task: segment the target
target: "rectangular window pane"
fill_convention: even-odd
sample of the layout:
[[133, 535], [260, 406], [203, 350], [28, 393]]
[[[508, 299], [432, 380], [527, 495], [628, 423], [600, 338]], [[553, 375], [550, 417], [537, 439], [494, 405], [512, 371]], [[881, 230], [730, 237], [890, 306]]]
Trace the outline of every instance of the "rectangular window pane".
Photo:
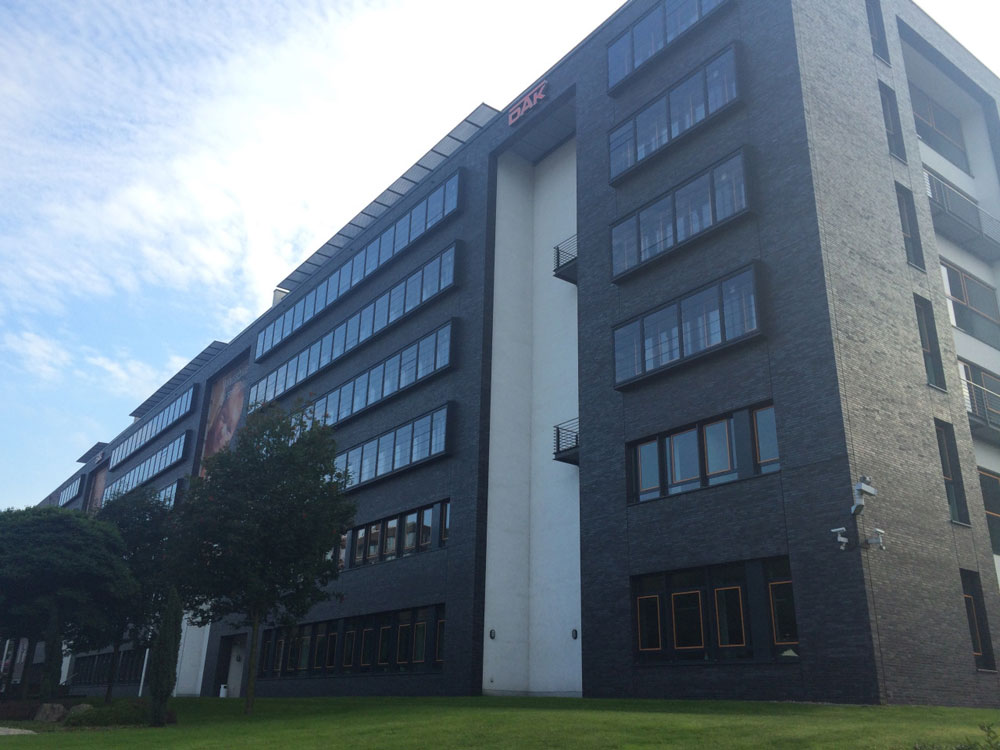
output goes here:
[[406, 514], [404, 522], [404, 552], [411, 552], [416, 549], [417, 531], [417, 512]]
[[400, 376], [399, 388], [404, 388], [412, 384], [416, 380], [417, 366], [417, 345], [412, 345], [406, 349], [401, 353]]
[[444, 216], [448, 215], [457, 209], [458, 195], [458, 176], [456, 175], [449, 179], [445, 185], [445, 195]]
[[615, 362], [616, 382], [621, 383], [642, 373], [642, 351], [640, 338], [640, 321], [629, 324], [614, 331]]
[[642, 160], [654, 152], [666, 143], [669, 137], [669, 123], [667, 113], [667, 101], [665, 97], [659, 100], [637, 115], [635, 123], [637, 160]]
[[391, 432], [386, 435], [381, 436], [378, 441], [378, 456], [377, 475], [382, 475], [393, 470], [393, 463], [394, 443], [395, 433]]
[[655, 9], [633, 26], [633, 56], [635, 68], [639, 66], [664, 47], [665, 41], [664, 16], [662, 5], [658, 5]]
[[346, 324], [340, 324], [334, 331], [334, 337], [332, 359], [336, 359], [344, 354], [346, 347]]
[[374, 304], [369, 304], [361, 310], [359, 318], [359, 343], [364, 341], [371, 337], [373, 329], [374, 309]]
[[754, 422], [756, 453], [756, 459], [762, 472], [776, 469], [779, 456], [776, 433], [776, 420], [773, 406], [753, 411]]
[[613, 274], [617, 275], [638, 264], [638, 246], [637, 219], [633, 217], [613, 227], [611, 231], [612, 255]]
[[444, 452], [446, 443], [446, 431], [447, 409], [442, 409], [432, 414], [432, 430], [431, 455], [437, 455]]
[[705, 118], [706, 112], [704, 70], [698, 72], [670, 91], [669, 97], [671, 124], [671, 138], [675, 138]]
[[409, 242], [409, 213], [398, 221], [395, 226], [395, 231], [394, 254], [400, 252]]
[[413, 425], [409, 424], [401, 427], [396, 430], [396, 434], [394, 464], [394, 468], [399, 468], [409, 464], [411, 460], [412, 438]]
[[353, 265], [351, 279], [351, 284], [352, 288], [360, 283], [364, 279], [364, 274], [366, 251], [362, 249], [353, 259]]
[[319, 368], [320, 352], [321, 342], [317, 341], [310, 347], [309, 356], [309, 363], [308, 376], [314, 374]]
[[708, 113], [713, 113], [736, 98], [736, 84], [735, 55], [733, 50], [729, 50], [707, 66], [706, 71], [708, 94]]
[[425, 661], [426, 643], [426, 623], [422, 621], [414, 624], [412, 663], [421, 663]]
[[451, 326], [449, 325], [437, 331], [436, 348], [436, 368], [439, 369], [448, 365], [450, 358], [450, 336]]
[[715, 199], [715, 220], [720, 221], [744, 210], [747, 206], [742, 157], [737, 156], [716, 168], [713, 172]]
[[385, 528], [385, 532], [383, 544], [383, 555], [384, 559], [393, 559], [396, 555], [398, 535], [398, 518], [393, 518], [386, 521]]
[[436, 190], [428, 197], [427, 206], [427, 227], [430, 228], [443, 218], [444, 200], [444, 190], [443, 186]]
[[735, 478], [731, 473], [736, 469], [735, 465], [732, 442], [731, 425], [729, 418], [705, 426], [703, 432], [706, 470], [710, 485], [719, 481]]
[[412, 461], [416, 462], [428, 457], [430, 446], [430, 440], [431, 420], [430, 415], [416, 420], [413, 425], [413, 448]]
[[338, 299], [339, 291], [339, 269], [334, 271], [328, 279], [327, 284], [327, 291], [326, 304], [330, 305]]
[[757, 323], [755, 297], [752, 272], [748, 271], [733, 278], [723, 282], [723, 302], [725, 318], [725, 331], [727, 340], [732, 340], [757, 329]]
[[676, 231], [676, 238], [679, 243], [707, 229], [711, 224], [711, 202], [710, 177], [706, 174], [678, 190], [675, 195]]
[[774, 644], [779, 645], [789, 645], [798, 643], [797, 626], [794, 607], [794, 600], [791, 580], [770, 583], [771, 610]]
[[424, 549], [430, 545], [432, 536], [432, 508], [425, 508], [420, 513], [419, 548]]
[[672, 601], [674, 636], [674, 648], [680, 650], [704, 648], [701, 591], [672, 593]]
[[351, 415], [353, 409], [354, 383], [351, 381], [343, 386], [339, 392], [340, 399], [339, 410], [339, 420], [345, 419]]
[[742, 598], [742, 591], [739, 586], [719, 588], [715, 589], [715, 601], [717, 621], [718, 645], [723, 648], [739, 647], [746, 646]]
[[423, 279], [422, 300], [426, 300], [438, 292], [440, 280], [440, 258], [435, 258], [427, 263], [423, 270]]
[[696, 428], [670, 436], [669, 440], [670, 460], [670, 476], [671, 492], [677, 492], [694, 488], [700, 485], [699, 453], [698, 442], [698, 432]]
[[667, 29], [667, 42], [671, 41], [698, 21], [698, 0], [668, 0], [666, 5], [667, 13], [666, 19]]
[[638, 217], [640, 237], [639, 260], [643, 261], [668, 249], [674, 244], [673, 229], [673, 198], [668, 195], [640, 212]]
[[445, 251], [441, 257], [441, 275], [440, 288], [445, 289], [453, 283], [454, 279], [454, 259], [455, 253], [454, 246]]
[[660, 496], [659, 441], [651, 441], [638, 446], [636, 450], [638, 486], [638, 496], [640, 501], [652, 499]]
[[408, 278], [406, 282], [406, 288], [405, 311], [408, 312], [415, 308], [421, 301], [421, 288], [422, 284], [421, 271], [417, 271]]
[[399, 355], [395, 355], [385, 362], [384, 379], [383, 393], [387, 397], [393, 393], [398, 389], [399, 378], [400, 360]]
[[332, 332], [326, 334], [321, 341], [321, 345], [319, 363], [320, 368], [324, 367], [330, 363], [331, 359], [333, 335]]
[[681, 312], [684, 350], [685, 356], [690, 356], [721, 342], [721, 325], [718, 288], [712, 287], [689, 297], [681, 302]]
[[394, 252], [394, 247], [395, 227], [391, 226], [384, 231], [380, 238], [380, 264], [387, 262], [392, 256]]
[[376, 474], [377, 450], [377, 440], [373, 440], [364, 444], [362, 458], [360, 474], [360, 482], [368, 481], [374, 478]]
[[389, 300], [388, 295], [382, 295], [374, 302], [373, 333], [376, 333], [386, 326], [388, 322], [388, 314]]
[[372, 369], [369, 374], [367, 403], [372, 404], [382, 398], [382, 387], [384, 366], [380, 364]]
[[370, 275], [377, 269], [380, 264], [379, 251], [379, 240], [377, 239], [366, 246], [366, 256], [365, 275], [366, 277]]
[[642, 322], [643, 333], [644, 365], [646, 372], [656, 369], [680, 358], [680, 336], [677, 318], [678, 314], [678, 309], [676, 305], [675, 304], [646, 316]]
[[424, 231], [426, 227], [426, 201], [421, 201], [418, 205], [413, 208], [411, 212], [411, 241], [417, 239]]
[[348, 260], [339, 270], [339, 296], [342, 296], [348, 292], [351, 287], [352, 269], [352, 261]]
[[362, 527], [355, 532], [355, 548], [353, 561], [355, 565], [359, 565], [363, 562], [367, 541], [366, 543], [367, 537], [366, 528]]
[[404, 302], [406, 285], [404, 281], [391, 289], [389, 297], [389, 308], [388, 319], [390, 323], [401, 317], [404, 311]]
[[368, 384], [368, 373], [366, 372], [356, 378], [354, 382], [354, 401], [352, 409], [352, 413], [356, 413], [361, 410], [367, 405]]
[[629, 122], [612, 132], [609, 137], [610, 165], [610, 171], [611, 177], [618, 175], [633, 165], [635, 161], [635, 143], [633, 121]]
[[433, 334], [420, 340], [419, 345], [417, 364], [417, 373], [416, 377], [419, 379], [425, 377], [434, 371], [434, 362], [436, 343], [436, 336]]
[[355, 314], [349, 318], [346, 324], [346, 332], [345, 351], [349, 351], [356, 347], [359, 343], [360, 321], [360, 314]]
[[631, 55], [632, 51], [632, 42], [630, 33], [626, 33], [608, 47], [608, 86], [612, 87], [630, 73], [632, 69]]
[[315, 312], [316, 290], [313, 290], [308, 293], [304, 299], [304, 303], [305, 307], [302, 322], [304, 323], [308, 321], [313, 317]]

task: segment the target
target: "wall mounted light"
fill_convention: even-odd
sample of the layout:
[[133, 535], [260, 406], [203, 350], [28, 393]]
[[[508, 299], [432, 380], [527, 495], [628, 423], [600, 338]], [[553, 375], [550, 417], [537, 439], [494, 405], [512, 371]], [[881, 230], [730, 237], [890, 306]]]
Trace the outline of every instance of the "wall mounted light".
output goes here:
[[856, 515], [860, 513], [864, 510], [866, 497], [873, 497], [877, 496], [877, 491], [871, 483], [871, 478], [867, 476], [860, 476], [858, 483], [855, 484], [853, 489], [854, 493], [854, 503], [851, 509], [851, 514]]

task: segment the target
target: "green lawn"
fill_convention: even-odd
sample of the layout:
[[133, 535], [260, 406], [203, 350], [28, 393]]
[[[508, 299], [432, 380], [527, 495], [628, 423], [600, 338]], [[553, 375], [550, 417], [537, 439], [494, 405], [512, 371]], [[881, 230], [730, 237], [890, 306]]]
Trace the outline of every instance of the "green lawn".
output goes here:
[[[432, 748], [570, 748], [585, 750], [592, 748], [786, 748], [793, 750], [808, 748], [889, 748], [910, 750], [915, 743], [950, 745], [983, 738], [978, 724], [1000, 721], [999, 711], [924, 707], [873, 707], [727, 702], [490, 698], [426, 699], [408, 698], [322, 698], [314, 699], [259, 699], [252, 719], [242, 717], [242, 700], [180, 699], [173, 703], [179, 724], [163, 729], [92, 729], [50, 732], [33, 736], [0, 736], [0, 747], [70, 750], [78, 748], [122, 748], [148, 750], [159, 748], [225, 749], [390, 748], [398, 750]], [[10, 726], [30, 726], [9, 722]]]

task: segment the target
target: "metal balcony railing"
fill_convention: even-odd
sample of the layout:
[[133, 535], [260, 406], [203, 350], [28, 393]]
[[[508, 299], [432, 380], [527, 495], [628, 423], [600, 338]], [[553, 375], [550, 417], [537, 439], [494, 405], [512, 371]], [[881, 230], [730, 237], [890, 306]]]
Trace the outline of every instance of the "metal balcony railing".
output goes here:
[[556, 425], [554, 429], [554, 458], [576, 464], [579, 446], [579, 417]]
[[560, 243], [554, 247], [554, 260], [553, 273], [558, 277], [573, 283], [576, 283], [575, 262], [578, 256], [577, 243], [577, 235], [573, 235]]
[[964, 395], [967, 411], [973, 416], [984, 422], [992, 428], [1000, 430], [1000, 394], [995, 393], [976, 383], [963, 379]]
[[1000, 220], [985, 212], [974, 202], [946, 182], [935, 175], [925, 171], [924, 175], [926, 191], [930, 200], [936, 229], [944, 235], [974, 252], [991, 260], [1000, 259]]

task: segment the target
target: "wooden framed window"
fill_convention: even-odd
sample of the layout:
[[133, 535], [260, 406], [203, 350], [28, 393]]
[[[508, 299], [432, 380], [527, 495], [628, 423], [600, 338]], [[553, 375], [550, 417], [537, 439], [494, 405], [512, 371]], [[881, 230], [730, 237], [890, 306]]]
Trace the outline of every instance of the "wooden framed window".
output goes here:
[[654, 440], [639, 444], [635, 449], [636, 465], [636, 479], [639, 502], [661, 497], [660, 461], [659, 454], [659, 440]]
[[764, 473], [775, 471], [780, 468], [776, 429], [776, 421], [774, 407], [768, 406], [753, 411], [754, 442], [756, 464], [759, 472]]
[[704, 425], [702, 429], [703, 446], [706, 474], [709, 485], [733, 479], [732, 475], [736, 468], [732, 436], [732, 418], [726, 418]]
[[427, 627], [425, 621], [419, 621], [414, 624], [413, 635], [412, 663], [422, 663], [425, 661], [426, 647], [426, 637]]
[[322, 668], [325, 664], [325, 650], [327, 646], [326, 624], [320, 624], [316, 626], [316, 633], [314, 641], [314, 649], [313, 668], [318, 669]]
[[661, 636], [660, 609], [659, 604], [660, 600], [658, 595], [647, 595], [637, 597], [637, 634], [639, 651], [660, 651], [662, 647]]
[[362, 527], [355, 531], [355, 545], [353, 563], [356, 566], [363, 564], [366, 545], [366, 529]]
[[447, 542], [450, 528], [450, 501], [444, 501], [441, 505], [441, 521], [440, 538], [442, 547]]
[[701, 478], [697, 427], [674, 434], [669, 437], [670, 463], [670, 492], [680, 492], [700, 486]]
[[366, 628], [362, 630], [361, 655], [360, 665], [364, 666], [370, 666], [373, 661], [375, 647], [374, 628]]
[[285, 642], [284, 638], [279, 638], [276, 643], [274, 654], [274, 660], [271, 666], [271, 671], [277, 674], [281, 672], [283, 663]]
[[444, 643], [445, 623], [445, 619], [438, 619], [437, 624], [435, 650], [435, 662], [443, 662], [444, 658]]
[[379, 637], [377, 659], [378, 665], [388, 665], [390, 656], [392, 626], [381, 626], [379, 632]]
[[409, 663], [411, 655], [412, 632], [412, 628], [410, 624], [399, 624], [397, 631], [396, 658], [396, 664], [404, 664]]
[[309, 668], [311, 652], [311, 637], [308, 635], [302, 635], [299, 640], [298, 657], [297, 670], [306, 670]]
[[419, 547], [422, 551], [430, 546], [432, 538], [432, 529], [433, 507], [428, 507], [420, 511]]
[[383, 543], [383, 559], [388, 560], [394, 559], [396, 555], [398, 536], [398, 518], [392, 518], [385, 521], [385, 531]]
[[403, 534], [404, 538], [403, 549], [404, 554], [412, 552], [416, 550], [417, 538], [417, 528], [418, 514], [414, 512], [406, 515], [404, 519], [404, 525]]
[[326, 656], [325, 665], [327, 669], [331, 669], [335, 667], [336, 663], [336, 654], [337, 634], [331, 627], [331, 631], [328, 636], [327, 641]]
[[343, 651], [342, 666], [349, 667], [353, 665], [354, 654], [356, 637], [354, 628], [345, 632], [344, 647]]
[[721, 648], [728, 648], [743, 647], [747, 646], [743, 605], [743, 595], [741, 586], [718, 587], [714, 591], [716, 615], [717, 644]]
[[381, 522], [376, 522], [369, 525], [368, 530], [368, 538], [366, 560], [369, 564], [379, 561], [379, 552], [381, 537]]
[[952, 425], [935, 419], [935, 427], [945, 489], [951, 520], [960, 523], [969, 524], [969, 516], [958, 459], [957, 448]]
[[705, 645], [702, 600], [701, 590], [672, 592], [671, 601], [674, 641], [674, 649], [679, 651], [704, 649]]
[[770, 608], [771, 612], [773, 639], [774, 644], [780, 646], [798, 644], [797, 624], [794, 607], [794, 600], [791, 580], [769, 582]]

